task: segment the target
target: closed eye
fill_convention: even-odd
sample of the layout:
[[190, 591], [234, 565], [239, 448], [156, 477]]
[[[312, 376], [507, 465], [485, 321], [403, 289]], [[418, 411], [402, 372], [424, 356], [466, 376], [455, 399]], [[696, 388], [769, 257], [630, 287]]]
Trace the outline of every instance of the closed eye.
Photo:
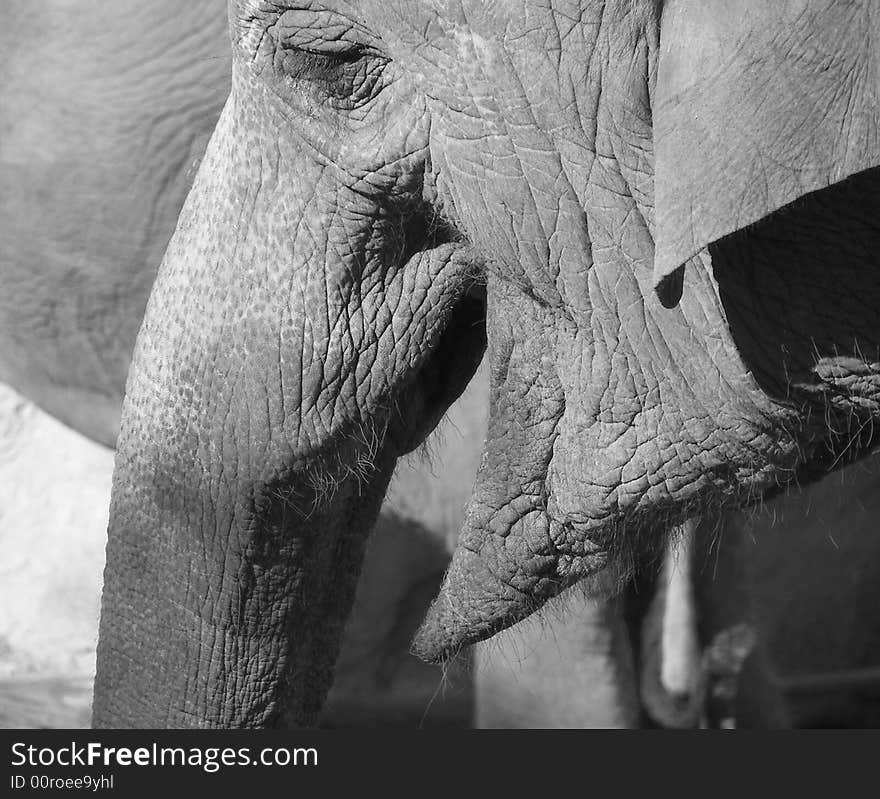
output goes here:
[[326, 50], [298, 47], [279, 47], [275, 54], [275, 65], [278, 72], [297, 82], [307, 82], [320, 92], [334, 99], [360, 102], [371, 96], [377, 88], [381, 73], [388, 60], [369, 47], [354, 45], [344, 49]]
[[[328, 104], [340, 110], [354, 109], [375, 98], [387, 81], [383, 70], [390, 60], [382, 51], [381, 38], [372, 33], [361, 23], [338, 12], [318, 7], [304, 0], [297, 0], [297, 7], [278, 12], [274, 10], [260, 17], [243, 19], [243, 34], [239, 40], [246, 58], [256, 71], [272, 82], [276, 93], [289, 99], [308, 97], [312, 103]], [[285, 8], [282, 3], [271, 3], [273, 9]]]
[[328, 79], [348, 65], [353, 64], [364, 58], [365, 54], [363, 47], [353, 47], [345, 50], [331, 52], [307, 48], [284, 48], [278, 54], [281, 58], [283, 70], [289, 77], [312, 79]]

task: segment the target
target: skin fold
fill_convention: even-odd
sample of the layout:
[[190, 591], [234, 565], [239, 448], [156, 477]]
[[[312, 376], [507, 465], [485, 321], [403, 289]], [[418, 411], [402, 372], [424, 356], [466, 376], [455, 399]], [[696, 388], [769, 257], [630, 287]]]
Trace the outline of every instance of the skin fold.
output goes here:
[[[785, 46], [751, 52], [753, 1], [705, 4], [626, 2], [293, 2], [231, 1], [232, 88], [163, 261], [136, 345], [123, 413], [113, 493], [95, 694], [95, 723], [101, 726], [256, 726], [313, 723], [328, 686], [369, 529], [397, 458], [420, 444], [467, 382], [488, 346], [491, 408], [484, 454], [452, 565], [414, 646], [417, 654], [436, 661], [515, 623], [573, 584], [589, 577], [594, 591], [618, 588], [641, 562], [659, 558], [669, 529], [704, 511], [737, 506], [868, 452], [877, 392], [876, 222], [866, 210], [876, 205], [876, 79], [876, 17], [868, 3], [813, 3], [794, 16], [793, 3], [762, 12], [760, 34], [785, 36]], [[755, 114], [784, 99], [799, 125], [764, 131], [726, 120], [732, 89]], [[785, 189], [746, 196], [742, 213], [734, 213], [736, 182], [715, 176], [748, 173], [748, 166]], [[812, 148], [812, 122], [827, 135], [852, 116], [845, 148]], [[805, 174], [785, 182], [775, 165], [803, 150], [816, 154]], [[715, 146], [681, 150], [675, 142], [699, 139], [708, 123]], [[844, 53], [831, 77], [818, 53]], [[678, 58], [696, 40], [699, 71]], [[798, 80], [796, 93], [774, 78], [790, 68]], [[828, 104], [818, 101], [828, 85], [839, 90]]]

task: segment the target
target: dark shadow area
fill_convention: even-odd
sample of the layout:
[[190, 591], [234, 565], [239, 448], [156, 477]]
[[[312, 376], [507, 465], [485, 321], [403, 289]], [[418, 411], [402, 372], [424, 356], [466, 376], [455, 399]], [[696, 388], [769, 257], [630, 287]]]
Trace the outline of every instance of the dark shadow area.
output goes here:
[[863, 455], [880, 437], [880, 426], [873, 423], [880, 415], [880, 168], [863, 172], [830, 187], [805, 196], [764, 219], [708, 247], [731, 334], [745, 364], [762, 388], [774, 401], [798, 409], [803, 423], [799, 435], [812, 461], [806, 480]]
[[347, 624], [333, 687], [321, 715], [320, 726], [325, 728], [370, 727], [405, 727], [410, 728], [467, 727], [471, 725], [473, 694], [469, 652], [444, 666], [425, 663], [410, 653], [411, 642], [431, 602], [438, 592], [450, 557], [442, 538], [411, 519], [405, 519], [384, 507], [371, 535], [353, 608]]

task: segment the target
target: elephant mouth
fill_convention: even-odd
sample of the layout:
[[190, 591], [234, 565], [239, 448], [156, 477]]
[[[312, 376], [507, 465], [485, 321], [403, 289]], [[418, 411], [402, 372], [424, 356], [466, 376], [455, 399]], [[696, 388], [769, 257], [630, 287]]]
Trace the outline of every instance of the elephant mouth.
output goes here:
[[460, 396], [475, 373], [483, 357], [486, 347], [486, 284], [476, 278], [462, 292], [448, 312], [445, 326], [435, 343], [430, 354], [399, 393], [395, 401], [399, 413], [393, 435], [398, 453], [402, 455], [417, 449], [437, 426], [452, 403]]

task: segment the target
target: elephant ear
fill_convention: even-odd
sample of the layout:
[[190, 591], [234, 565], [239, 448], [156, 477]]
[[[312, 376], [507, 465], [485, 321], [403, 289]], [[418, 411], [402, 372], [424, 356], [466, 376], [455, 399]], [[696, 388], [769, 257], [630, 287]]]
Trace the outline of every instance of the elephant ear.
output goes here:
[[875, 0], [666, 0], [661, 23], [661, 47], [654, 103], [656, 238], [655, 285], [663, 304], [674, 305], [680, 297], [683, 264], [707, 245], [757, 221], [801, 197], [880, 164], [880, 4]]

